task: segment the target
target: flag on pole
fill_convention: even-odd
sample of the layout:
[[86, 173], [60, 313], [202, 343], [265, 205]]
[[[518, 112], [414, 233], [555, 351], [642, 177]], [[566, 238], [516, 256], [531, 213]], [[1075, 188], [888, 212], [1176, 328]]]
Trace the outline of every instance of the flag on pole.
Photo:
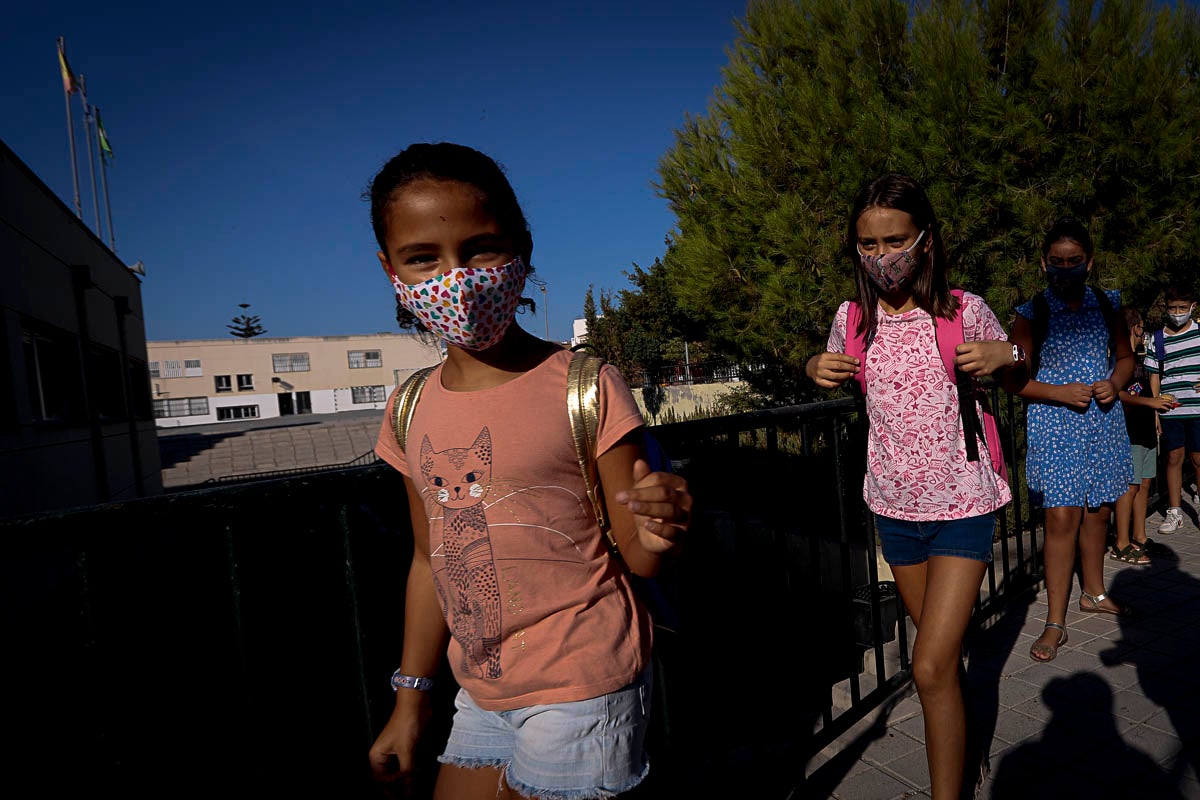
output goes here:
[[79, 90], [75, 75], [70, 68], [65, 53], [65, 43], [64, 38], [60, 36], [57, 41], [58, 49], [58, 55], [65, 94], [72, 94]]
[[113, 161], [114, 155], [112, 150], [101, 119], [100, 110], [98, 107], [93, 107], [100, 149], [102, 156], [109, 162]]

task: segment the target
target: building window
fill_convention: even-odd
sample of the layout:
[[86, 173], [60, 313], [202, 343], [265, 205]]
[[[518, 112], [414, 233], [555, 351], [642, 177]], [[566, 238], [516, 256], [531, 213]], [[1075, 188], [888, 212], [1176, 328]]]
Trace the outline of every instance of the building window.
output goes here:
[[198, 377], [202, 376], [201, 360], [196, 359], [188, 359], [184, 361], [184, 377]]
[[272, 354], [273, 371], [277, 373], [288, 372], [306, 372], [310, 370], [309, 353], [293, 353], [289, 354]]
[[348, 352], [349, 369], [370, 368], [382, 367], [381, 350], [359, 350]]
[[252, 391], [254, 388], [253, 374], [238, 374], [237, 379], [238, 391]]
[[161, 378], [172, 378], [183, 377], [183, 373], [182, 362], [178, 360], [163, 360], [162, 365]]
[[160, 378], [160, 369], [158, 361], [152, 361], [148, 363], [149, 372], [150, 378]]
[[217, 393], [229, 392], [232, 390], [231, 381], [231, 377], [228, 375], [214, 375], [215, 389]]
[[361, 404], [383, 402], [387, 399], [385, 386], [380, 385], [378, 386], [363, 386], [351, 387], [352, 399], [352, 404]]
[[246, 405], [244, 406], [237, 406], [219, 407], [216, 409], [218, 421], [259, 418], [259, 405]]
[[85, 418], [83, 405], [78, 343], [73, 335], [52, 329], [22, 329], [22, 341], [25, 361], [27, 389], [33, 420], [41, 422], [82, 422]]
[[209, 411], [208, 397], [194, 397], [192, 398], [185, 398], [154, 400], [154, 417], [159, 418], [207, 415]]

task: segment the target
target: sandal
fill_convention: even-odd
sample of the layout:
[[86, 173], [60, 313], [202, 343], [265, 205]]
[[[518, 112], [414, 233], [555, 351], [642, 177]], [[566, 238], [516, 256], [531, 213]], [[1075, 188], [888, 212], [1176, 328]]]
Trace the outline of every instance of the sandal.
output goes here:
[[1110, 559], [1133, 565], [1150, 565], [1151, 561], [1142, 548], [1138, 547], [1131, 543], [1125, 547], [1120, 549], [1114, 548], [1109, 554]]
[[1117, 616], [1129, 616], [1132, 610], [1127, 606], [1114, 602], [1118, 606], [1117, 610], [1112, 610], [1101, 606], [1102, 600], [1109, 599], [1107, 593], [1101, 593], [1097, 595], [1091, 595], [1085, 592], [1081, 592], [1081, 596], [1079, 602], [1079, 611], [1085, 613], [1096, 613], [1107, 614]]
[[1042, 643], [1040, 640], [1035, 642], [1030, 649], [1030, 656], [1032, 660], [1044, 663], [1054, 660], [1057, 655], [1059, 648], [1065, 644], [1068, 640], [1068, 636], [1067, 631], [1064, 625], [1057, 623], [1049, 622], [1045, 624], [1045, 630], [1054, 629], [1062, 632], [1056, 644], [1051, 645]]

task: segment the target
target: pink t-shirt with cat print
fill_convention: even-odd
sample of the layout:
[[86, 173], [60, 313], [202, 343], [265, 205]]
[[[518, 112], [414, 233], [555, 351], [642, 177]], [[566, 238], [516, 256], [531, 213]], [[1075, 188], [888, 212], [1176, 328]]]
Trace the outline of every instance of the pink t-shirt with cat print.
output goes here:
[[[992, 470], [982, 437], [979, 441], [981, 460], [968, 462], [959, 413], [957, 386], [950, 380], [940, 356], [930, 314], [919, 308], [893, 316], [879, 309], [876, 315], [876, 335], [865, 357], [866, 406], [869, 423], [867, 471], [864, 482], [864, 498], [872, 513], [907, 521], [951, 520], [991, 513], [1012, 500], [1009, 485]], [[979, 296], [964, 291], [962, 314], [964, 341], [1007, 340], [1007, 335], [992, 311]], [[849, 303], [843, 302], [838, 310], [826, 345], [829, 352], [844, 352]]]
[[[439, 599], [452, 637], [447, 654], [457, 681], [480, 707], [495, 711], [598, 697], [631, 684], [648, 662], [651, 638], [649, 617], [620, 565], [611, 558], [586, 494], [573, 441], [566, 403], [567, 367], [573, 353], [565, 350], [505, 384], [480, 391], [453, 392], [441, 387], [440, 368], [432, 373], [423, 390], [408, 433], [408, 456], [398, 448], [392, 427], [393, 392], [376, 446], [378, 455], [411, 479], [423, 494], [430, 533], [430, 559]], [[600, 412], [597, 451], [600, 455], [644, 422], [632, 394], [616, 369], [606, 364], [600, 375]]]

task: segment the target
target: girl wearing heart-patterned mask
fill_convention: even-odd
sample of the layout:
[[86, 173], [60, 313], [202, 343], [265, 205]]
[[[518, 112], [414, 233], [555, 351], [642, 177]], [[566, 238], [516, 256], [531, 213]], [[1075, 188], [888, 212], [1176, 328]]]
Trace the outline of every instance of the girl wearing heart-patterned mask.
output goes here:
[[858, 298], [839, 306], [825, 351], [809, 360], [806, 373], [821, 387], [832, 388], [852, 379], [862, 387], [869, 424], [864, 498], [874, 517], [883, 552], [917, 632], [913, 650], [913, 674], [922, 703], [932, 795], [935, 800], [957, 799], [965, 778], [978, 787], [987, 767], [982, 747], [972, 747], [969, 769], [961, 658], [962, 642], [993, 548], [996, 512], [1011, 500], [999, 437], [980, 432], [979, 419], [990, 419], [973, 377], [1019, 369], [1024, 357], [1009, 342], [997, 318], [978, 295], [952, 290], [947, 279], [947, 262], [937, 218], [923, 188], [909, 176], [890, 174], [873, 180], [860, 190], [849, 216], [846, 251], [854, 269]]
[[368, 757], [377, 780], [408, 783], [421, 774], [416, 746], [434, 709], [439, 668], [447, 656], [458, 690], [451, 732], [439, 759], [435, 796], [478, 800], [537, 796], [610, 797], [634, 788], [650, 768], [643, 745], [650, 703], [651, 619], [628, 574], [651, 576], [680, 544], [689, 524], [692, 497], [682, 476], [649, 470], [641, 413], [619, 372], [604, 364], [597, 380], [599, 420], [594, 459], [621, 568], [588, 501], [567, 407], [568, 369], [574, 355], [559, 344], [538, 339], [513, 322], [531, 266], [532, 242], [528, 224], [506, 177], [492, 158], [460, 144], [411, 145], [389, 161], [371, 182], [369, 194], [379, 262], [398, 301], [398, 322], [442, 339], [447, 357], [427, 376], [401, 437], [392, 393], [375, 451], [404, 475], [414, 539], [405, 597], [402, 653], [391, 684], [396, 693], [392, 714]]

